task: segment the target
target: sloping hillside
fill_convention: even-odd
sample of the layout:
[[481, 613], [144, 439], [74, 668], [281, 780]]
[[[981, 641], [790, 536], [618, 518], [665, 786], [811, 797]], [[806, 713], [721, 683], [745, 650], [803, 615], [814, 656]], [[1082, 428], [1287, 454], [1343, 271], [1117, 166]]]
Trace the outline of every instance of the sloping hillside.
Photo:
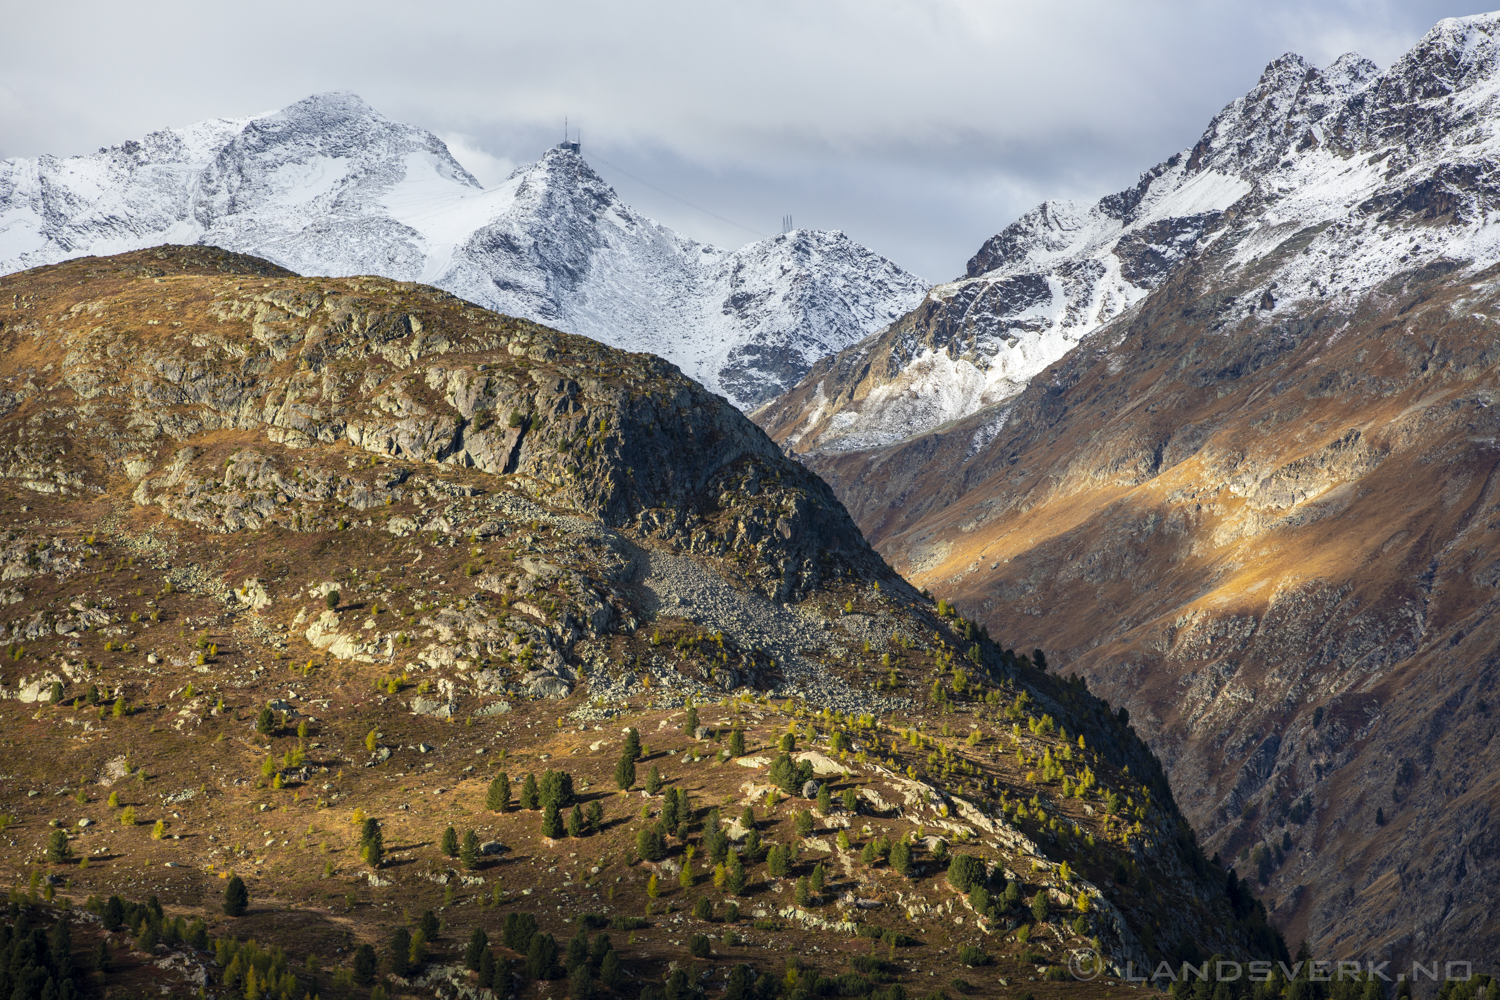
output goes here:
[[[158, 897], [168, 918], [136, 912], [122, 965], [134, 977], [155, 954], [192, 981], [253, 993], [250, 969], [280, 992], [364, 996], [365, 945], [388, 991], [422, 995], [546, 982], [569, 969], [580, 990], [643, 997], [665, 980], [669, 995], [757, 985], [762, 994], [898, 997], [935, 983], [996, 997], [1020, 982], [1055, 993], [1100, 955], [1098, 992], [1128, 966], [1223, 954], [1284, 955], [1260, 908], [1198, 848], [1152, 755], [1110, 706], [913, 591], [868, 547], [833, 494], [730, 406], [663, 362], [485, 311], [436, 289], [375, 278], [299, 278], [259, 259], [181, 246], [68, 263], [2, 278], [3, 605], [10, 642], [0, 675], [6, 745], [3, 863], [72, 900]], [[167, 925], [174, 914], [207, 919], [207, 934], [259, 946], [221, 945], [217, 963]], [[231, 875], [248, 885], [249, 913], [226, 919], [219, 902]]]

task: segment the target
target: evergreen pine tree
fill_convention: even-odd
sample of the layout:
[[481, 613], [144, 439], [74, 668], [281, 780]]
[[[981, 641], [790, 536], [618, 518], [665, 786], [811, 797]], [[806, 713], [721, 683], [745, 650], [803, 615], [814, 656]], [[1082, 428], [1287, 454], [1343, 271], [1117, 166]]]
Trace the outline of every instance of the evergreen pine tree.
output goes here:
[[690, 705], [687, 710], [687, 714], [684, 726], [684, 731], [687, 736], [691, 738], [696, 738], [696, 731], [700, 725], [697, 707]]
[[623, 755], [628, 757], [632, 762], [640, 758], [641, 754], [641, 744], [638, 732], [633, 726], [627, 730], [624, 748], [623, 749]]
[[580, 806], [575, 804], [569, 814], [567, 821], [567, 832], [570, 837], [577, 838], [584, 836], [585, 822], [583, 812]]
[[559, 811], [556, 803], [549, 802], [544, 809], [541, 828], [542, 836], [554, 840], [562, 837], [564, 830]]
[[654, 763], [649, 769], [645, 785], [645, 789], [649, 795], [654, 796], [658, 794], [662, 785], [662, 777], [657, 766]]
[[746, 886], [746, 875], [742, 864], [738, 855], [731, 853], [725, 879], [725, 890], [732, 895], [743, 896]]
[[480, 852], [478, 839], [475, 831], [471, 829], [466, 832], [459, 851], [461, 863], [465, 869], [472, 871], [478, 867], [480, 860]]
[[622, 753], [622, 754], [615, 770], [615, 780], [620, 791], [628, 791], [636, 781], [635, 759], [628, 747]]
[[459, 853], [459, 844], [456, 830], [450, 825], [443, 832], [440, 838], [440, 851], [449, 858], [456, 858]]
[[464, 966], [471, 971], [479, 971], [483, 955], [489, 951], [489, 944], [486, 932], [480, 927], [474, 927], [464, 954]]
[[373, 982], [377, 967], [376, 957], [373, 948], [367, 944], [360, 944], [356, 950], [353, 958], [352, 967], [356, 983], [362, 986], [368, 986]]
[[501, 772], [492, 780], [487, 793], [486, 807], [493, 812], [505, 812], [509, 806], [511, 795], [510, 781], [507, 773]]
[[242, 879], [237, 875], [232, 875], [228, 881], [225, 888], [223, 907], [225, 914], [231, 917], [237, 917], [242, 915], [247, 911], [249, 899], [248, 892]]
[[617, 990], [623, 982], [623, 976], [618, 955], [614, 950], [610, 950], [604, 957], [600, 964], [600, 980], [608, 989]]
[[399, 927], [393, 932], [389, 952], [388, 965], [392, 973], [398, 976], [405, 976], [410, 968], [411, 935], [407, 928]]
[[588, 829], [592, 833], [598, 833], [603, 829], [604, 818], [602, 802], [598, 799], [594, 799], [589, 804], [587, 812]]
[[743, 731], [736, 727], [730, 734], [728, 748], [728, 752], [731, 757], [740, 757], [744, 756], [746, 751]]
[[910, 876], [912, 868], [912, 851], [909, 843], [903, 839], [896, 842], [892, 847], [890, 861], [892, 869], [902, 876]]
[[588, 944], [586, 934], [580, 931], [570, 938], [564, 954], [564, 969], [571, 973], [580, 966], [586, 965], [588, 958]]
[[46, 853], [49, 862], [55, 864], [63, 864], [71, 859], [71, 850], [67, 834], [63, 829], [56, 829], [48, 838]]
[[520, 795], [520, 808], [528, 810], [534, 810], [540, 807], [540, 794], [534, 774], [528, 773], [524, 779]]

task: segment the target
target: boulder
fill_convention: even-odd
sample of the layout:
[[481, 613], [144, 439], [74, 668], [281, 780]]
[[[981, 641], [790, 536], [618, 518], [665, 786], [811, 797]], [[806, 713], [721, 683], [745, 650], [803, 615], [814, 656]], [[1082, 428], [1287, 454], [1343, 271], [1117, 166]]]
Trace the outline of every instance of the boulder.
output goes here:
[[455, 707], [453, 703], [423, 696], [417, 696], [410, 701], [410, 709], [413, 714], [430, 716], [440, 718], [447, 718], [453, 716]]

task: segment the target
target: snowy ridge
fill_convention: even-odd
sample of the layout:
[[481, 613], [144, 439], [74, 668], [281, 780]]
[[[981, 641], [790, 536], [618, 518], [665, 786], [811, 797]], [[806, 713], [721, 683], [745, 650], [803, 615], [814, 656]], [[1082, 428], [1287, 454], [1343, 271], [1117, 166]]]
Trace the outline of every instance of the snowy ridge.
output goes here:
[[837, 232], [797, 231], [729, 252], [687, 238], [632, 210], [572, 149], [556, 148], [487, 191], [454, 159], [442, 140], [422, 129], [385, 118], [353, 94], [318, 94], [276, 112], [248, 119], [201, 122], [80, 157], [0, 161], [0, 274], [89, 254], [106, 254], [166, 243], [204, 243], [257, 255], [303, 274], [374, 274], [435, 285], [479, 304], [581, 334], [627, 350], [657, 352], [741, 407], [756, 405], [795, 384], [818, 358], [844, 348], [897, 319], [923, 299], [927, 283]]
[[[1276, 312], [1367, 293], [1398, 272], [1444, 261], [1474, 270], [1500, 260], [1500, 14], [1444, 19], [1387, 71], [1351, 53], [1321, 71], [1294, 53], [1272, 61], [1254, 88], [1216, 115], [1197, 143], [1146, 172], [1135, 187], [1089, 204], [1047, 201], [984, 243], [959, 280], [935, 287], [917, 311], [880, 336], [868, 339], [808, 376], [829, 384], [801, 387], [756, 417], [796, 449], [859, 450], [886, 445], [1008, 400], [1091, 331], [1120, 315], [1209, 248], [1227, 252], [1223, 286], [1241, 288], [1239, 310]], [[869, 372], [856, 392], [840, 382], [843, 372]]]

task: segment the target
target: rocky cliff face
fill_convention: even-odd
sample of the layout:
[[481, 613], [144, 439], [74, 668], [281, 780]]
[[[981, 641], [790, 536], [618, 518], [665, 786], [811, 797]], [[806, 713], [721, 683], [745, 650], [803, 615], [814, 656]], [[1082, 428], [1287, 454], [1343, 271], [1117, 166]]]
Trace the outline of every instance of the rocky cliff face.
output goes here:
[[796, 383], [818, 357], [843, 348], [887, 324], [921, 300], [926, 283], [837, 232], [797, 231], [729, 252], [684, 237], [635, 212], [571, 149], [556, 149], [486, 191], [430, 132], [385, 118], [354, 95], [323, 93], [257, 119], [213, 121], [162, 132], [87, 156], [0, 162], [0, 274], [88, 253], [108, 253], [169, 242], [206, 244], [259, 255], [302, 274], [369, 275], [429, 282], [489, 308], [561, 327], [623, 348], [661, 354], [742, 406], [758, 404]]
[[[1101, 201], [1100, 214], [1138, 212], [1161, 182], [1179, 192], [1214, 175], [1245, 183], [1244, 194], [1214, 210], [1129, 306], [1032, 379], [1023, 392], [901, 441], [859, 437], [869, 402], [902, 366], [853, 350], [831, 361], [759, 418], [831, 483], [879, 550], [910, 579], [952, 599], [997, 629], [1026, 635], [1121, 704], [1162, 756], [1185, 809], [1211, 846], [1254, 882], [1289, 939], [1310, 938], [1318, 955], [1408, 962], [1439, 954], [1484, 957], [1500, 946], [1484, 903], [1500, 881], [1491, 808], [1500, 771], [1494, 724], [1492, 521], [1496, 260], [1494, 171], [1497, 163], [1496, 16], [1443, 21], [1410, 53], [1382, 73], [1353, 58], [1320, 72], [1291, 56], [1273, 63], [1256, 89], [1221, 113], [1195, 147], [1151, 174], [1133, 196]], [[986, 244], [966, 288], [1037, 249], [1048, 211]], [[941, 314], [936, 297], [882, 338]], [[1123, 240], [1104, 251], [1124, 268]]]
[[[483, 310], [435, 288], [376, 278], [301, 278], [263, 261], [202, 247], [171, 247], [67, 263], [0, 278], [0, 483], [0, 598], [11, 646], [0, 676], [0, 714], [43, 750], [11, 764], [0, 802], [28, 830], [50, 831], [25, 789], [117, 767], [101, 753], [151, 761], [152, 781], [201, 794], [130, 802], [211, 835], [164, 842], [120, 834], [108, 859], [77, 873], [78, 887], [103, 895], [171, 858], [167, 905], [197, 904], [220, 889], [209, 867], [246, 860], [272, 805], [316, 825], [334, 800], [382, 818], [402, 865], [357, 867], [351, 845], [315, 861], [411, 897], [485, 882], [421, 861], [426, 824], [480, 826], [507, 857], [490, 899], [541, 889], [566, 906], [556, 917], [643, 912], [648, 873], [681, 874], [720, 909], [733, 890], [707, 886], [715, 852], [686, 797], [658, 859], [640, 847], [638, 805], [576, 827], [621, 895], [580, 899], [554, 830], [493, 804], [475, 765], [569, 769], [582, 791], [611, 782], [622, 726], [639, 726], [678, 791], [708, 803], [755, 807], [756, 839], [733, 832], [756, 894], [781, 893], [813, 867], [760, 869], [759, 833], [828, 856], [829, 889], [795, 905], [746, 899], [768, 946], [921, 927], [921, 968], [959, 971], [960, 941], [1033, 970], [1095, 948], [1117, 967], [1224, 953], [1283, 954], [1263, 914], [1197, 847], [1154, 757], [1105, 704], [916, 593], [872, 551], [828, 487], [781, 451], [738, 411], [664, 362]], [[305, 921], [320, 921], [300, 852], [271, 838], [257, 854], [255, 896], [295, 904]], [[775, 790], [807, 797], [805, 784], [769, 767], [790, 722], [806, 777], [839, 784], [813, 831], [808, 802], [777, 810]], [[646, 921], [640, 963], [683, 959], [678, 927]], [[951, 853], [972, 854], [996, 900], [937, 878]], [[879, 844], [908, 844], [915, 868], [885, 866]], [[764, 757], [713, 746], [734, 728]], [[301, 723], [296, 753], [262, 746]], [[703, 712], [702, 727], [674, 721], [692, 698]], [[413, 786], [444, 811], [404, 802]], [[1033, 926], [1029, 945], [1009, 936], [1022, 919]], [[262, 777], [229, 779], [249, 761]]]

